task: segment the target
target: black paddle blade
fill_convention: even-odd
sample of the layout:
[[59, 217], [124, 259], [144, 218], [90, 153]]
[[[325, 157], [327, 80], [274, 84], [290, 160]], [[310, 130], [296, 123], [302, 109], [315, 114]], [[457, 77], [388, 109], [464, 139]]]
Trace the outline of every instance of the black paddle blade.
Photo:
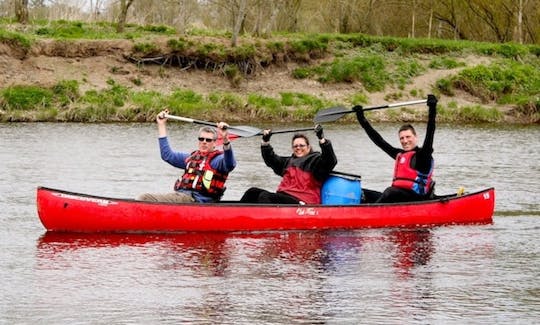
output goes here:
[[257, 135], [262, 134], [262, 130], [261, 129], [250, 126], [245, 126], [241, 125], [243, 126], [230, 126], [228, 127], [228, 131], [232, 134], [234, 134], [241, 137], [249, 137]]
[[354, 112], [354, 111], [341, 106], [336, 106], [338, 107], [334, 107], [322, 110], [318, 112], [317, 113], [314, 118], [314, 123], [316, 124], [328, 122], [332, 122], [337, 120], [346, 114]]

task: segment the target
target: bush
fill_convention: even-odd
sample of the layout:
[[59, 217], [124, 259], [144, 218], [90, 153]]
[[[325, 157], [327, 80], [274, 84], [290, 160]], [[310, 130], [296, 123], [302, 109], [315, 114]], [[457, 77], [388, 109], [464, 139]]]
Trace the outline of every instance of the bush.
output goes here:
[[75, 101], [80, 97], [79, 90], [79, 85], [77, 80], [63, 80], [58, 83], [54, 86], [53, 86], [52, 90], [57, 99], [60, 104], [64, 106]]
[[27, 86], [19, 85], [6, 88], [1, 93], [2, 99], [0, 103], [0, 107], [7, 110], [30, 110], [50, 107], [53, 98], [53, 94], [50, 90], [35, 86]]

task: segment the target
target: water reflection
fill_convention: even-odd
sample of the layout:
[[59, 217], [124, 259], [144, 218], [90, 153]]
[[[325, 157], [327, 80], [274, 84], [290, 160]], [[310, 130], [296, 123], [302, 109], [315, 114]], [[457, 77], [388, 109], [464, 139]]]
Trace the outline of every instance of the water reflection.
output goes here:
[[346, 264], [367, 260], [378, 251], [387, 259], [392, 259], [388, 264], [402, 277], [412, 277], [412, 270], [417, 266], [428, 264], [434, 251], [431, 230], [426, 228], [420, 229], [400, 229], [353, 231], [238, 233], [194, 233], [172, 234], [117, 234], [113, 233], [99, 234], [46, 232], [37, 240], [37, 249], [38, 265], [49, 268], [54, 267], [54, 262], [60, 262], [56, 267], [63, 267], [61, 262], [67, 260], [78, 251], [121, 248], [121, 247], [139, 250], [143, 254], [161, 254], [167, 262], [160, 265], [163, 270], [189, 267], [197, 270], [199, 275], [201, 271], [207, 271], [206, 275], [225, 276], [232, 261], [246, 263], [267, 263], [273, 260], [278, 260], [293, 264], [301, 264], [315, 266], [318, 272], [332, 272], [338, 270]]
[[427, 265], [429, 263], [434, 252], [434, 247], [432, 241], [432, 234], [430, 229], [425, 229], [403, 230], [397, 230], [389, 232], [389, 239], [395, 244], [396, 250], [396, 256], [394, 265], [397, 271], [398, 270], [401, 277], [412, 277], [412, 270], [417, 266]]
[[[33, 287], [46, 289], [48, 299], [63, 298], [67, 289], [74, 288], [83, 294], [71, 297], [67, 304], [79, 304], [96, 295], [110, 302], [119, 300], [128, 305], [146, 306], [150, 303], [157, 307], [154, 312], [137, 308], [137, 322], [150, 321], [156, 312], [172, 322], [234, 323], [239, 320], [249, 320], [253, 323], [292, 323], [300, 319], [305, 323], [356, 323], [360, 320], [359, 311], [372, 323], [406, 323], [412, 313], [420, 323], [439, 323], [442, 304], [446, 315], [459, 318], [464, 308], [471, 308], [471, 299], [479, 294], [489, 298], [500, 279], [495, 271], [492, 236], [486, 227], [462, 226], [413, 229], [367, 229], [352, 231], [325, 231], [246, 233], [123, 234], [97, 234], [45, 233], [36, 242], [35, 268], [39, 274]], [[93, 315], [104, 313], [99, 304], [94, 304]], [[482, 301], [474, 301], [472, 305], [482, 308]], [[117, 319], [131, 316], [118, 312]]]

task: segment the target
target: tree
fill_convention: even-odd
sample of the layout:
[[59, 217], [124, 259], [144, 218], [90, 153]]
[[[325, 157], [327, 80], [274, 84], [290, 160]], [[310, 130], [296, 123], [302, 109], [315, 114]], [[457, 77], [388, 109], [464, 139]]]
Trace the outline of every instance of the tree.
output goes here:
[[99, 18], [102, 8], [104, 5], [105, 0], [90, 0], [89, 4], [90, 10], [91, 19], [95, 21], [99, 20]]
[[237, 39], [238, 37], [246, 16], [246, 12], [247, 0], [238, 0], [238, 2], [234, 1], [232, 6], [233, 30], [231, 41], [231, 46], [234, 47], [237, 45]]
[[[513, 15], [510, 5], [503, 0], [492, 0], [488, 1], [484, 0], [469, 0], [467, 3], [471, 12], [485, 24], [482, 24], [486, 27], [489, 34], [485, 35], [478, 35], [478, 38], [484, 38], [491, 41], [495, 40], [501, 42], [508, 42], [511, 38]], [[513, 3], [515, 0], [509, 0]]]
[[[213, 18], [213, 24], [218, 25], [222, 22], [215, 22], [216, 18], [225, 19], [227, 28], [231, 31], [232, 35], [231, 40], [231, 46], [235, 47], [241, 30], [242, 30], [246, 19], [248, 3], [248, 0], [208, 0], [203, 2], [209, 11], [209, 16]], [[254, 7], [251, 4], [250, 7]]]
[[457, 39], [467, 39], [466, 35], [465, 35], [461, 29], [461, 21], [463, 20], [461, 16], [465, 11], [464, 6], [464, 0], [444, 0], [437, 2], [437, 7], [434, 11], [434, 18], [440, 22], [440, 27], [438, 33], [438, 37], [443, 37], [444, 31], [445, 26], [449, 27], [451, 32], [452, 38]]
[[117, 33], [121, 33], [124, 31], [125, 25], [127, 18], [127, 14], [129, 7], [133, 4], [134, 0], [120, 0], [120, 13], [118, 18], [117, 27], [116, 29]]
[[14, 0], [16, 21], [22, 24], [27, 24], [29, 21], [28, 4], [28, 0]]

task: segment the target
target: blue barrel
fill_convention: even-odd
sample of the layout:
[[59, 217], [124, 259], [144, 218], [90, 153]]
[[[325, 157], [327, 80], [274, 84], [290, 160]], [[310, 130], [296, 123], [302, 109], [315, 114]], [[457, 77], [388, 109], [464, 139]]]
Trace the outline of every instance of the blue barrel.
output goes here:
[[322, 204], [344, 205], [359, 204], [361, 203], [361, 182], [360, 177], [340, 175], [330, 175], [324, 183], [321, 189], [321, 200]]

